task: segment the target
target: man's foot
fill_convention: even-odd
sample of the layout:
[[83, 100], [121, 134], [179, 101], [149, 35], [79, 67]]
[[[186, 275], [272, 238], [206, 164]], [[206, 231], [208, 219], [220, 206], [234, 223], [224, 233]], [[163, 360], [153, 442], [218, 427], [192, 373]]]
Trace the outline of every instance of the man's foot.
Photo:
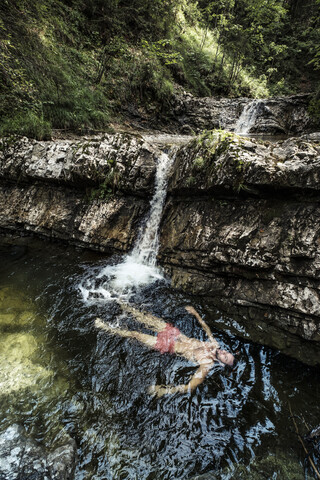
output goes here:
[[104, 328], [105, 326], [104, 322], [99, 318], [96, 318], [95, 322], [95, 326], [98, 328]]

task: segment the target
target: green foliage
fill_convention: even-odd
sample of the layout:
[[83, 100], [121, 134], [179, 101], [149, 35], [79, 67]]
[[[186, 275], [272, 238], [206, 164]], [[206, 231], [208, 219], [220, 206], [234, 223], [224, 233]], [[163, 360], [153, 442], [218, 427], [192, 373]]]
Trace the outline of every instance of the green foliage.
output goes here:
[[[160, 112], [164, 115], [171, 107], [171, 98], [177, 85], [199, 96], [217, 95], [262, 97], [315, 89], [319, 86], [320, 50], [320, 1], [308, 0], [308, 6], [301, 0], [169, 0], [53, 0], [1, 0], [0, 5], [0, 132], [18, 132], [39, 138], [48, 137], [48, 128], [70, 129], [79, 133], [107, 129], [110, 119], [132, 104], [149, 112]], [[315, 99], [310, 110], [317, 115], [319, 101]]]
[[205, 131], [200, 135], [198, 136], [197, 140], [198, 144], [206, 148], [207, 152], [211, 154], [215, 154], [219, 155], [228, 148], [229, 144], [232, 143], [235, 137], [235, 134], [221, 129], [215, 129], [211, 131]]
[[89, 203], [95, 200], [107, 200], [111, 198], [121, 187], [122, 182], [124, 177], [113, 160], [109, 160], [109, 171], [106, 176], [102, 183], [96, 188], [91, 189], [87, 194], [87, 198]]
[[320, 87], [319, 89], [315, 94], [310, 103], [309, 108], [309, 112], [310, 114], [314, 119], [319, 121], [320, 119]]
[[33, 138], [40, 140], [47, 140], [51, 138], [51, 127], [50, 123], [37, 116], [37, 114], [31, 111], [25, 112], [19, 112], [14, 116], [3, 120], [0, 126], [0, 136], [15, 135], [21, 135]]
[[174, 62], [177, 55], [162, 51], [162, 43], [153, 44], [148, 42], [144, 42], [140, 45], [133, 48], [128, 44], [123, 41], [123, 48], [116, 57], [109, 59], [107, 68], [101, 80], [101, 86], [111, 99], [115, 108], [120, 108], [125, 104], [132, 102], [143, 104], [147, 106], [154, 102], [158, 103], [162, 107], [168, 104], [173, 92], [173, 84], [171, 76], [166, 64]]
[[176, 46], [181, 56], [182, 60], [179, 65], [180, 71], [174, 68], [172, 70], [178, 80], [182, 81], [182, 83], [187, 89], [191, 89], [195, 95], [204, 96], [211, 96], [211, 89], [206, 85], [206, 77], [210, 74], [212, 66], [212, 59], [209, 52], [203, 49], [201, 42], [201, 35], [203, 32], [194, 28], [185, 27], [185, 31], [180, 36], [176, 42]]
[[[309, 0], [306, 6], [302, 0], [273, 0], [269, 1], [259, 0], [199, 0], [199, 5], [202, 11], [204, 22], [215, 33], [218, 45], [217, 54], [221, 59], [221, 73], [226, 62], [231, 62], [231, 68], [228, 69], [229, 91], [233, 94], [235, 84], [241, 84], [240, 77], [244, 69], [252, 76], [264, 82], [272, 94], [286, 94], [301, 90], [309, 90], [318, 80], [314, 74], [317, 63], [320, 42], [319, 27], [319, 0]], [[226, 92], [228, 84], [223, 78], [223, 87]], [[252, 89], [249, 81], [250, 93]]]
[[205, 161], [203, 157], [199, 156], [195, 158], [193, 162], [193, 169], [196, 170], [200, 170], [204, 167], [205, 163]]
[[109, 121], [108, 100], [101, 88], [93, 84], [93, 77], [96, 73], [97, 61], [93, 49], [86, 49], [80, 30], [85, 21], [80, 12], [61, 1], [46, 0], [42, 2], [31, 0], [28, 4], [22, 0], [15, 0], [11, 2], [5, 1], [0, 7], [0, 88], [1, 112], [0, 128], [1, 132], [15, 132], [37, 138], [48, 138], [51, 123], [53, 128], [71, 129], [82, 133], [95, 128], [105, 128]]
[[190, 176], [190, 177], [186, 179], [186, 183], [187, 187], [192, 187], [196, 185], [197, 181], [195, 177], [194, 176]]
[[172, 50], [172, 41], [165, 39], [160, 40], [156, 42], [149, 42], [144, 39], [141, 42], [143, 48], [146, 53], [146, 56], [152, 58], [157, 58], [163, 64], [167, 66], [168, 65], [176, 64], [184, 59], [182, 57], [178, 52]]
[[192, 165], [192, 175], [188, 182], [188, 186], [192, 186], [193, 182], [192, 178], [199, 180], [203, 175], [208, 176], [214, 175], [216, 171], [219, 167], [216, 161], [223, 153], [229, 149], [230, 145], [234, 143], [235, 135], [226, 131], [217, 129], [210, 131], [205, 131], [194, 140], [194, 148], [195, 156]]
[[98, 188], [92, 189], [87, 193], [87, 199], [88, 203], [91, 203], [96, 200], [107, 200], [111, 198], [113, 194], [113, 190], [111, 186], [109, 185], [107, 181], [103, 181]]
[[230, 176], [227, 173], [227, 177], [231, 179], [230, 185], [233, 190], [238, 193], [250, 193], [251, 189], [246, 183], [246, 173], [250, 163], [243, 157], [243, 139], [235, 134], [222, 130], [214, 130], [210, 131], [206, 131], [193, 140], [191, 159], [190, 177], [186, 181], [186, 187], [191, 188], [195, 185], [206, 184], [208, 188], [214, 184], [221, 174], [221, 168], [223, 172], [224, 177], [229, 170]]

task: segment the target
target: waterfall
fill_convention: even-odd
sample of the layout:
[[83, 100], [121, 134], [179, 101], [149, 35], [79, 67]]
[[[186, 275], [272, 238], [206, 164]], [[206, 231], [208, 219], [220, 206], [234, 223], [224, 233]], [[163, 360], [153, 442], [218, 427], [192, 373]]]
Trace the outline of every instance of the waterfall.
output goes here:
[[239, 118], [236, 124], [235, 129], [235, 133], [240, 134], [249, 134], [251, 129], [254, 125], [259, 112], [260, 104], [261, 106], [261, 101], [255, 100], [250, 103], [246, 105]]
[[[155, 180], [155, 188], [153, 196], [150, 202], [150, 209], [147, 218], [141, 227], [135, 244], [131, 253], [126, 256], [122, 262], [115, 265], [109, 265], [100, 272], [95, 279], [88, 279], [86, 284], [79, 287], [86, 302], [91, 296], [106, 299], [122, 297], [127, 297], [137, 287], [149, 284], [159, 279], [164, 279], [161, 271], [156, 264], [156, 259], [159, 247], [159, 227], [162, 215], [163, 207], [167, 192], [167, 186], [168, 174], [175, 157], [175, 153], [171, 152], [169, 154], [161, 153], [158, 159]], [[98, 282], [99, 286], [95, 286]]]
[[163, 207], [166, 195], [166, 191], [167, 179], [169, 168], [172, 164], [175, 155], [170, 156], [164, 153], [163, 152], [158, 160], [155, 183], [155, 191], [152, 199], [150, 203], [150, 208], [149, 217], [144, 228], [141, 228], [134, 248], [130, 257], [134, 258], [138, 264], [147, 265], [154, 267], [156, 264], [156, 258], [159, 247], [159, 243], [158, 230], [161, 219]]

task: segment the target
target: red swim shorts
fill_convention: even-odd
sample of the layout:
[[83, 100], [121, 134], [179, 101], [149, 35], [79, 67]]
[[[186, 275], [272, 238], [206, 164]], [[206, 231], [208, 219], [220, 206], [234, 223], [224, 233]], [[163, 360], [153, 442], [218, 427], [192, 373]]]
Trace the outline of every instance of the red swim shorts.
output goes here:
[[174, 347], [176, 338], [180, 335], [180, 333], [179, 329], [175, 327], [171, 324], [167, 322], [165, 329], [162, 331], [158, 333], [156, 342], [155, 347], [156, 350], [158, 350], [162, 353], [174, 353]]

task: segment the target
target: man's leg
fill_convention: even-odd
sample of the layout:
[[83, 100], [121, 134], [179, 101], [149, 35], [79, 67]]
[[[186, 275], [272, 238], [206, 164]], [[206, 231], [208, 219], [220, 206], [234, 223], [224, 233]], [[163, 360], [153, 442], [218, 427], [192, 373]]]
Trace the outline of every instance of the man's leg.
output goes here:
[[163, 320], [151, 314], [144, 312], [142, 312], [129, 305], [121, 303], [120, 304], [123, 310], [131, 314], [141, 323], [148, 327], [152, 330], [158, 333], [166, 328], [167, 323]]
[[136, 339], [150, 348], [154, 348], [157, 338], [151, 335], [146, 334], [139, 332], [125, 329], [121, 329], [114, 327], [112, 327], [104, 322], [100, 319], [98, 317], [95, 321], [95, 326], [104, 330], [113, 335], [118, 335], [123, 337], [132, 338]]

